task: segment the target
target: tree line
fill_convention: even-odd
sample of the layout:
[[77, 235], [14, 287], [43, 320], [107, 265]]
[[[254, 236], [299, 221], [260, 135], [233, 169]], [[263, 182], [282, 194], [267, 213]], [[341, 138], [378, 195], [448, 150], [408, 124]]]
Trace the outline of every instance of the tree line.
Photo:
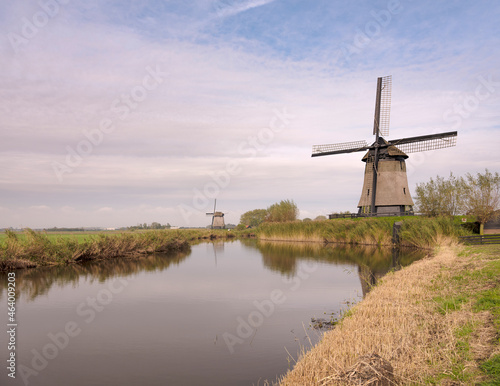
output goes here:
[[484, 173], [478, 173], [475, 175], [468, 173], [464, 176], [456, 177], [452, 172], [448, 178], [441, 177], [431, 178], [429, 182], [417, 184], [416, 191], [416, 200], [417, 211], [423, 215], [432, 216], [443, 216], [470, 215], [475, 216], [476, 220], [481, 224], [481, 233], [486, 222], [496, 218], [500, 215], [500, 177], [498, 172], [492, 173], [486, 168]]
[[144, 224], [139, 224], [135, 226], [128, 227], [128, 230], [140, 230], [159, 229], [170, 229], [171, 225], [168, 223], [164, 225], [161, 224], [157, 222], [152, 222], [151, 224], [143, 223]]
[[266, 209], [257, 209], [246, 212], [240, 217], [240, 222], [239, 227], [257, 227], [264, 222], [284, 222], [297, 220], [299, 213], [298, 207], [294, 201], [287, 199], [288, 200], [283, 200], [270, 206]]

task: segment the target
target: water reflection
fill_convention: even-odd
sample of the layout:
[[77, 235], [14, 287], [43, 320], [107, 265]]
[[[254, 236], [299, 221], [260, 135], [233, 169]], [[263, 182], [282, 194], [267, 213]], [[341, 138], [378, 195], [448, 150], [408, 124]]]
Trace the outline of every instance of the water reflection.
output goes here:
[[[322, 332], [307, 330], [310, 319], [340, 312], [346, 299], [359, 299], [382, 274], [420, 257], [418, 253], [405, 251], [397, 255], [390, 250], [344, 246], [327, 246], [311, 243], [274, 243], [246, 240], [226, 243], [219, 242], [199, 244], [184, 253], [148, 256], [138, 259], [118, 259], [75, 265], [16, 271], [17, 292], [22, 294], [16, 305], [22, 330], [16, 351], [21, 364], [31, 367], [36, 353], [49, 353], [48, 367], [31, 378], [29, 383], [44, 386], [59, 384], [78, 386], [97, 385], [191, 385], [224, 386], [262, 384], [263, 379], [274, 380], [289, 368], [288, 353], [294, 356], [320, 339]], [[81, 332], [70, 340], [61, 355], [54, 357], [46, 348], [54, 346], [52, 336], [65, 330], [68, 322], [75, 322]], [[114, 278], [120, 280], [131, 277], [120, 292], [112, 292]], [[7, 280], [0, 275], [0, 290], [4, 291]], [[0, 315], [0, 323], [6, 324], [7, 311]], [[0, 352], [0, 360], [5, 363], [7, 351]]]
[[412, 249], [386, 248], [374, 246], [360, 246], [332, 244], [324, 245], [320, 243], [261, 241], [246, 240], [241, 242], [250, 247], [256, 246], [261, 252], [264, 266], [289, 277], [295, 276], [298, 262], [304, 260], [313, 260], [333, 264], [357, 264], [358, 272], [362, 286], [364, 296], [369, 292], [370, 288], [374, 286], [381, 277], [391, 270], [396, 270], [426, 256], [426, 251]]
[[[103, 283], [107, 280], [114, 277], [125, 277], [133, 275], [143, 271], [153, 272], [166, 270], [173, 265], [178, 265], [186, 259], [190, 254], [192, 250], [188, 249], [187, 251], [178, 252], [167, 254], [158, 254], [150, 255], [139, 258], [120, 258], [62, 266], [44, 267], [33, 269], [16, 270], [16, 297], [24, 296], [29, 300], [33, 300], [38, 296], [47, 294], [51, 287], [55, 285], [61, 288], [69, 284], [77, 286], [80, 279], [84, 279], [90, 283]], [[0, 273], [0, 298], [2, 298], [8, 282], [6, 279], [6, 273]]]
[[[320, 243], [313, 243], [273, 242], [245, 239], [240, 241], [243, 247], [252, 250], [256, 248], [260, 251], [264, 267], [288, 277], [294, 277], [297, 273], [297, 266], [300, 261], [314, 261], [337, 265], [344, 264], [357, 264], [364, 296], [375, 283], [390, 270], [397, 270], [426, 255], [425, 251], [405, 249], [391, 249], [372, 246], [324, 245]], [[63, 287], [68, 284], [78, 285], [78, 281], [82, 278], [91, 283], [97, 282], [102, 283], [113, 277], [124, 277], [136, 274], [143, 271], [162, 271], [167, 269], [171, 266], [181, 264], [191, 253], [190, 249], [186, 251], [169, 254], [157, 254], [134, 259], [120, 258], [65, 266], [45, 267], [34, 269], [16, 270], [17, 295], [26, 296], [28, 300], [32, 300], [41, 295], [45, 295], [53, 285]], [[217, 256], [223, 254], [226, 241], [211, 241], [214, 263], [217, 267]], [[7, 286], [6, 273], [0, 273], [0, 299]]]
[[224, 252], [224, 249], [225, 241], [221, 240], [217, 240], [212, 242], [211, 241], [212, 246], [215, 264], [216, 267], [217, 265], [217, 253], [219, 253], [220, 254]]

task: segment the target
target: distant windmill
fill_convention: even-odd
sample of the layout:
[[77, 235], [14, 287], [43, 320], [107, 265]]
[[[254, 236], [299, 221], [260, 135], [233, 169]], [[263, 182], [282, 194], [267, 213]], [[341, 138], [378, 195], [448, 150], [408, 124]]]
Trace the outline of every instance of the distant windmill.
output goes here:
[[381, 215], [405, 213], [413, 214], [413, 201], [409, 192], [405, 161], [408, 157], [408, 153], [451, 147], [456, 145], [457, 131], [391, 140], [386, 140], [382, 136], [389, 136], [390, 107], [391, 99], [392, 76], [378, 78], [373, 132], [376, 141], [370, 146], [366, 141], [361, 141], [324, 145], [313, 145], [312, 157], [355, 152], [368, 151], [361, 160], [366, 163], [363, 187], [361, 197], [358, 204], [358, 215]]
[[211, 229], [224, 229], [225, 227], [224, 217], [224, 213], [216, 211], [216, 198], [214, 204], [214, 209], [213, 213], [206, 213], [206, 215], [211, 215], [212, 217]]

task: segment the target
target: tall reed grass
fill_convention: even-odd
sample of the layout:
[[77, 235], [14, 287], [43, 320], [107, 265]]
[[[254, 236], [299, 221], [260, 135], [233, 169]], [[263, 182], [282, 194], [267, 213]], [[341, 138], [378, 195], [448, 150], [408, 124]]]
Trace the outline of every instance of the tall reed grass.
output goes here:
[[0, 270], [33, 267], [41, 265], [68, 264], [82, 261], [102, 259], [177, 251], [187, 249], [191, 243], [196, 240], [234, 237], [233, 233], [225, 231], [199, 230], [163, 230], [140, 232], [128, 232], [116, 234], [107, 234], [103, 233], [89, 236], [85, 238], [68, 236], [50, 237], [45, 233], [37, 232], [27, 228], [21, 235], [7, 230], [3, 241], [0, 245]]
[[457, 242], [459, 236], [471, 234], [471, 231], [463, 227], [452, 218], [448, 216], [438, 217], [427, 217], [416, 216], [405, 218], [403, 223], [400, 235], [403, 245], [406, 245], [421, 248], [430, 248], [444, 244], [452, 244]]
[[395, 221], [402, 221], [403, 225], [400, 236], [402, 245], [423, 248], [431, 248], [444, 239], [457, 240], [457, 237], [467, 233], [451, 218], [444, 217], [428, 218], [417, 216], [410, 217], [385, 217], [373, 218], [339, 219], [319, 221], [300, 222], [300, 221], [280, 223], [263, 223], [257, 230], [259, 238], [264, 240], [287, 241], [317, 241], [331, 243], [337, 243], [375, 245], [392, 245], [392, 237], [393, 225]]

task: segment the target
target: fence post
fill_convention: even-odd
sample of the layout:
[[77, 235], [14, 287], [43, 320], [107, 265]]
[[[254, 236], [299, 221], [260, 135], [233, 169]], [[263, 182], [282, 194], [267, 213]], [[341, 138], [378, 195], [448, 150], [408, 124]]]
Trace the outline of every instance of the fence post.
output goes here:
[[400, 241], [400, 233], [402, 225], [402, 222], [400, 221], [396, 221], [398, 222], [394, 222], [393, 226], [392, 243], [398, 245], [399, 245]]

